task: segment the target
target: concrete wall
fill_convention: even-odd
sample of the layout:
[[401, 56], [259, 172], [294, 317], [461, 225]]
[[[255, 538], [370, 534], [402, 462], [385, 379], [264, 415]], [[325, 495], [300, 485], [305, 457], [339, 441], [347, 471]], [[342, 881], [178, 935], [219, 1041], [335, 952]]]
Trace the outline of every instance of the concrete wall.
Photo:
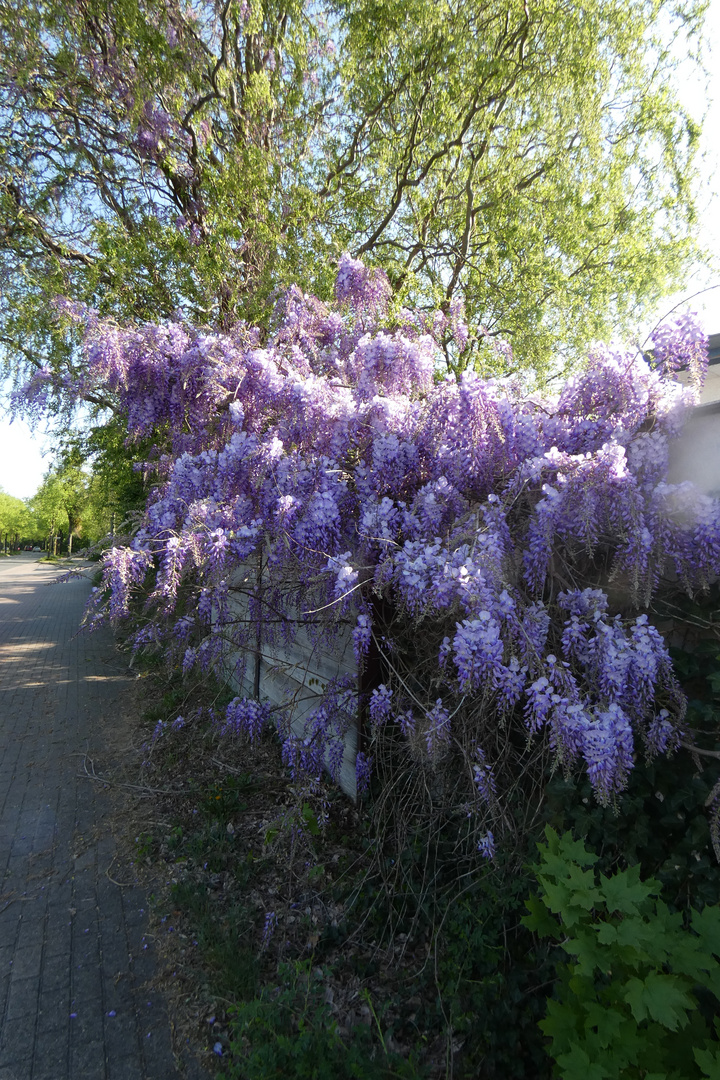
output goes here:
[[720, 495], [720, 401], [697, 407], [686, 422], [679, 439], [672, 441], [670, 445], [670, 466], [668, 479], [670, 483], [680, 483], [684, 481], [691, 481], [705, 494]]
[[[245, 675], [239, 679], [234, 672], [238, 655], [227, 657], [226, 673], [231, 684], [240, 695], [283, 706], [294, 734], [304, 737], [308, 719], [320, 703], [321, 695], [331, 680], [349, 675], [357, 697], [358, 673], [352, 645], [351, 631], [353, 623], [341, 622], [333, 627], [333, 639], [325, 648], [313, 642], [308, 631], [308, 622], [301, 612], [289, 615], [294, 623], [293, 639], [286, 645], [280, 642], [260, 643], [260, 648], [245, 656]], [[230, 585], [230, 615], [242, 622], [248, 622], [249, 594], [255, 586], [257, 570], [247, 568], [237, 573]], [[340, 788], [354, 800], [357, 796], [355, 761], [358, 748], [358, 723], [357, 716], [345, 735], [343, 758], [339, 781]]]

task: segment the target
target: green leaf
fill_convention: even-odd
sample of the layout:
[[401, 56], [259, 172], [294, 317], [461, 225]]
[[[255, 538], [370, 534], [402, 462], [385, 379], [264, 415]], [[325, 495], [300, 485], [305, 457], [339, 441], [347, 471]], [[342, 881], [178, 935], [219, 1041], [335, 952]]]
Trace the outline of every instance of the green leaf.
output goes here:
[[598, 1063], [593, 1063], [586, 1052], [579, 1045], [574, 1044], [569, 1053], [557, 1057], [557, 1062], [560, 1067], [563, 1080], [609, 1080], [612, 1074]]
[[635, 1020], [640, 1023], [648, 1016], [646, 1004], [643, 996], [644, 984], [639, 978], [633, 978], [628, 981], [626, 991], [624, 995], [624, 1000], [629, 1004]]
[[708, 1048], [703, 1049], [697, 1048], [693, 1048], [694, 1057], [704, 1076], [710, 1080], [720, 1080], [720, 1050]]
[[571, 955], [576, 957], [579, 974], [591, 975], [596, 969], [606, 973], [611, 970], [612, 958], [609, 950], [598, 943], [597, 937], [592, 928], [585, 930], [578, 929], [574, 937], [562, 942], [562, 948]]
[[[559, 914], [569, 925], [573, 925], [582, 912], [590, 911], [601, 899], [601, 893], [595, 888], [592, 871], [584, 871], [576, 868], [576, 873], [573, 878], [553, 882], [543, 876], [538, 876], [538, 881], [545, 893], [544, 899], [547, 907], [554, 913]], [[579, 909], [573, 912], [572, 908]]]
[[561, 879], [566, 877], [571, 866], [587, 867], [592, 866], [598, 861], [598, 856], [593, 853], [587, 851], [582, 841], [574, 840], [571, 833], [564, 833], [561, 837], [548, 825], [545, 830], [545, 834], [548, 840], [547, 846], [541, 844], [537, 845], [542, 858], [541, 870], [544, 875]]
[[613, 945], [617, 943], [618, 939], [618, 928], [610, 923], [602, 922], [597, 929], [597, 937], [599, 942], [604, 945]]
[[540, 1030], [556, 1044], [553, 1048], [555, 1054], [564, 1048], [571, 1046], [578, 1036], [578, 1029], [576, 1012], [563, 1003], [550, 999], [547, 1003], [547, 1016], [539, 1022]]
[[586, 1013], [585, 1028], [595, 1030], [600, 1044], [604, 1049], [611, 1045], [617, 1039], [626, 1020], [623, 1014], [612, 1008], [608, 1008], [596, 1002], [590, 1002], [585, 1009]]
[[534, 931], [541, 937], [560, 938], [560, 927], [558, 923], [549, 913], [544, 903], [536, 895], [532, 895], [524, 902], [530, 914], [521, 917], [521, 923], [529, 929]]
[[302, 817], [311, 835], [316, 836], [320, 834], [320, 829], [317, 817], [308, 803], [304, 803], [302, 809]]
[[659, 885], [651, 880], [642, 883], [639, 878], [639, 867], [632, 867], [625, 871], [616, 873], [612, 877], [600, 876], [601, 889], [609, 912], [618, 912], [628, 915], [639, 915], [641, 907], [645, 906], [651, 895], [659, 892]]
[[624, 999], [630, 1006], [638, 1024], [649, 1017], [672, 1031], [685, 1026], [688, 1018], [687, 1012], [695, 1007], [695, 1001], [686, 993], [681, 980], [675, 976], [653, 971], [648, 974], [644, 981], [633, 977], [627, 984]]
[[692, 928], [701, 938], [704, 946], [714, 954], [720, 958], [720, 907], [708, 904], [699, 912], [693, 912], [692, 919]]

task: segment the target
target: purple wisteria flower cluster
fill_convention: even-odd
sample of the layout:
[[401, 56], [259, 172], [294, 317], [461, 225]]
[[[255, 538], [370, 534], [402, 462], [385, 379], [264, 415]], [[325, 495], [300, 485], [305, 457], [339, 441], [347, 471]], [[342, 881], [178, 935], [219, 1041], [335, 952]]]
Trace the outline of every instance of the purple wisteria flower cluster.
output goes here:
[[[459, 309], [435, 320], [390, 308], [390, 287], [383, 273], [343, 255], [332, 305], [294, 289], [277, 302], [268, 337], [246, 324], [220, 335], [176, 323], [125, 330], [74, 308], [64, 314], [84, 321], [86, 362], [69, 391], [112, 393], [127, 418], [129, 440], [156, 438], [155, 484], [132, 546], [108, 551], [93, 618], [129, 615], [133, 594], [144, 587], [145, 619], [137, 640], [160, 643], [185, 669], [251, 662], [258, 649], [301, 633], [329, 648], [338, 625], [349, 626], [357, 665], [362, 669], [375, 642], [377, 684], [365, 693], [369, 743], [391, 730], [436, 764], [464, 747], [477, 805], [498, 806], [502, 789], [492, 757], [493, 731], [513, 725], [527, 742], [544, 740], [562, 769], [585, 768], [600, 801], [611, 802], [624, 787], [638, 752], [665, 753], [678, 744], [685, 707], [664, 641], [644, 612], [667, 570], [691, 587], [701, 587], [720, 572], [720, 505], [688, 485], [667, 484], [668, 445], [697, 396], [673, 372], [690, 366], [696, 383], [702, 376], [706, 344], [688, 319], [656, 332], [653, 356], [598, 349], [552, 399], [530, 391], [516, 380], [482, 379], [471, 369], [448, 375], [439, 335], [454, 332], [459, 355], [468, 343]], [[300, 737], [284, 731], [283, 755], [291, 768], [322, 769], [331, 750], [338, 769], [350, 706], [347, 693], [331, 687]], [[237, 698], [228, 708], [226, 726], [256, 737], [268, 715], [258, 702]], [[374, 754], [368, 749], [357, 762], [358, 785], [368, 787]], [[40, 374], [26, 390], [30, 398], [47, 393], [49, 377]], [[487, 831], [483, 853], [491, 858], [493, 832]]]

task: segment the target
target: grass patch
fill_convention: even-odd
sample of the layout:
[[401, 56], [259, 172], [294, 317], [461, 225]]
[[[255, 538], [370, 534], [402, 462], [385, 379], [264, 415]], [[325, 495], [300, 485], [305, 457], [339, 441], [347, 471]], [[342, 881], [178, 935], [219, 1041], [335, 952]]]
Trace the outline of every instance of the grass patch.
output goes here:
[[[369, 1080], [411, 1079], [418, 1076], [415, 1062], [389, 1050], [383, 1037], [381, 1024], [366, 994], [367, 1022], [355, 1025], [349, 1032], [343, 1033], [328, 1001], [325, 971], [319, 967], [313, 968], [310, 961], [299, 961], [292, 964], [279, 964], [277, 985], [264, 987], [259, 996], [234, 1008], [231, 1013], [233, 1037], [230, 1045], [231, 1061], [223, 1074], [226, 1080], [267, 1080], [271, 1077], [291, 1077], [295, 1080], [335, 1080], [339, 1077]], [[373, 1037], [373, 1028], [378, 1032], [380, 1046]]]
[[202, 881], [186, 881], [173, 884], [170, 891], [170, 899], [175, 911], [186, 919], [211, 971], [213, 992], [233, 1001], [244, 1001], [254, 998], [260, 981], [260, 971], [254, 937], [255, 923], [254, 912], [237, 902], [222, 906], [219, 911], [217, 902]]

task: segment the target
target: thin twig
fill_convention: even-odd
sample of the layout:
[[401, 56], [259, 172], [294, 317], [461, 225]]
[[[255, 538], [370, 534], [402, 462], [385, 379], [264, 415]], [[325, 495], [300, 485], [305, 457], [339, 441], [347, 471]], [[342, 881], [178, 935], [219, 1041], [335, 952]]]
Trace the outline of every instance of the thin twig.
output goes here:
[[[109, 787], [128, 789], [140, 792], [147, 795], [174, 795], [178, 794], [178, 790], [168, 789], [160, 789], [152, 788], [147, 785], [138, 785], [125, 782], [116, 782], [96, 774], [93, 761], [84, 755], [83, 763], [84, 775], [88, 778], [104, 784]], [[88, 771], [87, 764], [89, 759], [92, 772]]]
[[111, 876], [109, 872], [110, 868], [113, 864], [114, 860], [113, 860], [104, 873], [110, 882], [120, 887], [131, 887], [138, 884], [137, 881], [124, 883], [118, 881]]
[[686, 749], [694, 755], [698, 755], [720, 759], [720, 751], [706, 750], [681, 740], [680, 745], [681, 746]]

